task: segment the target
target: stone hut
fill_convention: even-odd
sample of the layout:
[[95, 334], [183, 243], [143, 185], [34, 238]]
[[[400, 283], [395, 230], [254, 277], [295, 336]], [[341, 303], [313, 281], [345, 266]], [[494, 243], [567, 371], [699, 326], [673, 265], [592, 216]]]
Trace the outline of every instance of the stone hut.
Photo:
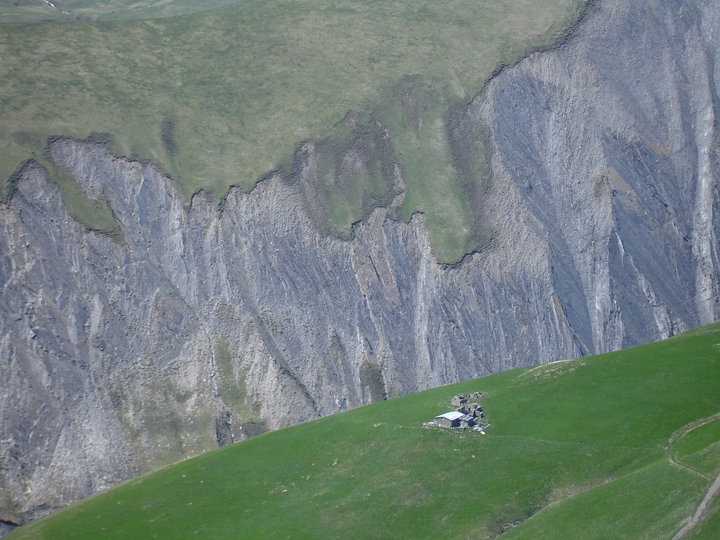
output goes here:
[[439, 415], [435, 418], [435, 422], [438, 426], [443, 427], [451, 428], [456, 427], [460, 427], [461, 423], [461, 419], [465, 417], [466, 415], [459, 411], [452, 411]]

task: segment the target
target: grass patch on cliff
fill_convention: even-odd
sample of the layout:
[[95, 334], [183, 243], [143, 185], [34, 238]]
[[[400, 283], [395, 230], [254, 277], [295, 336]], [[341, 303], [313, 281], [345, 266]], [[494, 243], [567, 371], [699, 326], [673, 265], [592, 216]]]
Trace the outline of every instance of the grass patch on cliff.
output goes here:
[[[441, 3], [425, 0], [307, 2], [246, 0], [225, 7], [184, 16], [126, 21], [105, 19], [186, 13], [192, 4], [186, 1], [93, 3], [79, 0], [61, 3], [69, 14], [106, 20], [45, 23], [3, 24], [0, 34], [0, 101], [3, 107], [0, 128], [0, 177], [7, 179], [21, 161], [42, 150], [46, 136], [58, 134], [84, 139], [92, 132], [112, 133], [114, 153], [156, 161], [177, 180], [187, 198], [200, 186], [213, 190], [219, 199], [231, 184], [250, 190], [256, 181], [288, 159], [299, 141], [326, 138], [348, 110], [383, 110], [399, 164], [407, 171], [407, 196], [402, 215], [427, 212], [438, 258], [450, 262], [465, 252], [476, 218], [472, 194], [457, 176], [446, 132], [447, 104], [468, 102], [499, 65], [511, 63], [530, 50], [551, 45], [578, 17], [583, 0], [503, 1], [456, 0]], [[364, 196], [350, 202], [330, 197], [329, 215], [343, 226], [362, 217]], [[413, 98], [398, 117], [391, 109], [406, 96], [396, 90], [407, 79], [425, 82], [412, 88]], [[37, 9], [21, 1], [19, 6], [0, 6], [0, 21], [13, 19], [12, 14]], [[376, 177], [358, 178], [357, 192], [374, 192]]]
[[[662, 342], [600, 356], [516, 370], [379, 403], [247, 440], [140, 478], [17, 530], [10, 538], [70, 538], [187, 537], [238, 538], [297, 537], [312, 538], [492, 538], [500, 534], [509, 538], [574, 538], [671, 537], [698, 506], [718, 469], [707, 460], [694, 458], [714, 453], [718, 442], [717, 416], [720, 411], [720, 324], [701, 333], [687, 334]], [[488, 392], [481, 400], [491, 426], [484, 434], [423, 426], [423, 422], [448, 409], [453, 395], [478, 390]], [[699, 538], [717, 538], [720, 507], [715, 501], [697, 533]]]
[[68, 211], [75, 219], [80, 221], [93, 230], [110, 234], [115, 233], [119, 230], [117, 222], [106, 201], [102, 200], [94, 200], [87, 197], [73, 177], [59, 167], [43, 155], [36, 160], [46, 168], [51, 179], [61, 187], [64, 203]]

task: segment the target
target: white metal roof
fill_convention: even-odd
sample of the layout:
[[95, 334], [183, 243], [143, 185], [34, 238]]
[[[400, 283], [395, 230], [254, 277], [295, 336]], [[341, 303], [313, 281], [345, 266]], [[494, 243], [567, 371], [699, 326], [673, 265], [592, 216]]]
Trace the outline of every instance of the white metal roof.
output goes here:
[[464, 414], [458, 411], [451, 411], [437, 416], [436, 418], [443, 418], [452, 421], [459, 419], [464, 416]]

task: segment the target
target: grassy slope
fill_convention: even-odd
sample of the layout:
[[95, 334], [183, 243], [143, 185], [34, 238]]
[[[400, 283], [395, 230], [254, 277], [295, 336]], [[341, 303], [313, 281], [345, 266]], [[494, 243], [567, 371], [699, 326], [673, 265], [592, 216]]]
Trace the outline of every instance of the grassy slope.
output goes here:
[[[487, 538], [504, 532], [510, 538], [669, 538], [694, 511], [720, 467], [720, 324], [662, 342], [611, 354], [507, 372], [374, 405], [250, 439], [135, 480], [16, 531], [10, 538], [79, 538], [180, 537], [247, 538]], [[448, 409], [449, 400], [456, 392], [488, 391], [482, 401], [492, 426], [486, 435], [422, 426], [423, 422]], [[694, 532], [695, 538], [717, 538], [720, 531], [720, 504], [715, 500], [711, 513]]]
[[[527, 51], [553, 43], [577, 17], [583, 0], [453, 0], [445, 3], [428, 0], [339, 1], [247, 0], [222, 8], [180, 17], [128, 21], [106, 20], [113, 17], [143, 17], [184, 12], [190, 8], [187, 1], [138, 3], [116, 0], [101, 10], [87, 0], [61, 2], [73, 16], [85, 13], [104, 21], [4, 24], [0, 33], [0, 178], [8, 178], [23, 159], [41, 159], [48, 135], [67, 135], [83, 139], [92, 133], [111, 133], [115, 153], [157, 161], [179, 181], [187, 197], [200, 186], [213, 189], [220, 197], [231, 183], [250, 190], [258, 179], [288, 160], [299, 140], [325, 138], [350, 109], [376, 113], [389, 127], [396, 158], [408, 172], [408, 191], [403, 216], [419, 210], [427, 212], [439, 257], [449, 262], [473, 246], [476, 218], [469, 186], [483, 178], [464, 178], [455, 166], [447, 140], [445, 119], [449, 105], [465, 102], [477, 93], [498, 64], [513, 62]], [[397, 84], [412, 75], [421, 87], [411, 89], [416, 98], [410, 114], [397, 114], [407, 96]], [[360, 218], [362, 196], [357, 198], [349, 219], [345, 210], [330, 209], [345, 221]], [[9, 3], [0, 6], [0, 21], [25, 16]]]
[[161, 18], [200, 12], [222, 6], [239, 3], [245, 0], [204, 0], [200, 2], [196, 0], [82, 0], [53, 0], [50, 4], [42, 0], [14, 0], [10, 2], [4, 2], [0, 14], [0, 23], [15, 22], [47, 22], [81, 20], [132, 20], [152, 18]]

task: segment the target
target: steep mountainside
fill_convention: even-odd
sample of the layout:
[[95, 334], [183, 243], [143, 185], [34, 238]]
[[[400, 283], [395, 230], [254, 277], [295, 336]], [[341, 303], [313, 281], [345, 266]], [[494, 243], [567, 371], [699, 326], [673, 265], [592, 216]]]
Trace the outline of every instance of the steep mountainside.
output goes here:
[[[93, 231], [69, 217], [58, 188], [40, 165], [29, 161], [16, 176], [9, 204], [0, 206], [0, 356], [4, 375], [0, 395], [0, 521], [21, 523], [151, 468], [243, 437], [384, 398], [513, 367], [609, 350], [664, 337], [718, 319], [717, 186], [720, 152], [716, 110], [719, 99], [720, 7], [714, 2], [601, 0], [561, 48], [534, 54], [496, 76], [468, 106], [448, 112], [447, 126], [460, 168], [487, 161], [488, 179], [478, 190], [477, 206], [493, 241], [452, 268], [435, 263], [423, 214], [405, 223], [394, 218], [406, 180], [400, 166], [385, 171], [394, 178], [394, 199], [354, 226], [351, 240], [320, 233], [312, 209], [319, 195], [311, 186], [325, 147], [312, 141], [299, 146], [290, 173], [272, 173], [249, 194], [231, 188], [219, 207], [202, 191], [186, 207], [175, 183], [154, 165], [113, 156], [102, 144], [65, 139], [51, 140], [47, 152], [54, 163], [73, 176], [89, 196], [110, 206], [120, 229], [113, 235]], [[367, 156], [351, 147], [336, 159], [349, 167], [363, 167]]]

